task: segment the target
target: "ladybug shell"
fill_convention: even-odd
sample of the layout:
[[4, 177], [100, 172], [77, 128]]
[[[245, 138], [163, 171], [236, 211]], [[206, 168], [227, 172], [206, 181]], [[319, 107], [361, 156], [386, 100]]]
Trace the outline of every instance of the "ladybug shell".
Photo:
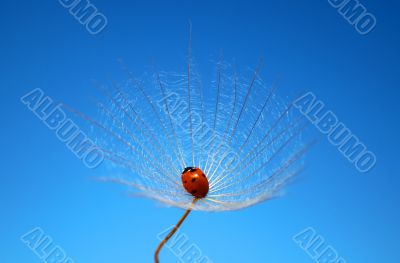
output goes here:
[[207, 194], [209, 190], [209, 183], [207, 178], [203, 171], [201, 169], [194, 167], [186, 167], [182, 173], [182, 181], [183, 185], [187, 192], [194, 196], [196, 198], [204, 198]]

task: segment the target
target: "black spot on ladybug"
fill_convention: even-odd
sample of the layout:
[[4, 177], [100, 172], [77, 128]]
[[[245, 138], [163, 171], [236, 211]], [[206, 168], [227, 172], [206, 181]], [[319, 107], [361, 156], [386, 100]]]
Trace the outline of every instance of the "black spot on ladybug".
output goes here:
[[194, 178], [190, 181], [195, 182], [196, 180], [196, 178]]
[[184, 183], [185, 184], [188, 182], [185, 180]]
[[201, 176], [206, 177], [204, 173], [201, 174], [203, 175]]
[[191, 194], [193, 194], [193, 195], [197, 193], [197, 190], [193, 190], [192, 189]]

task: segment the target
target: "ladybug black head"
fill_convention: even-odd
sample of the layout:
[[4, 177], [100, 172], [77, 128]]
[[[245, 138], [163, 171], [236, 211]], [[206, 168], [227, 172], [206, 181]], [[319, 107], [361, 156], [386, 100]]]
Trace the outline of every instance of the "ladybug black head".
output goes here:
[[190, 171], [188, 172], [193, 172], [197, 170], [197, 168], [193, 167], [187, 167], [183, 170], [182, 174], [187, 172]]

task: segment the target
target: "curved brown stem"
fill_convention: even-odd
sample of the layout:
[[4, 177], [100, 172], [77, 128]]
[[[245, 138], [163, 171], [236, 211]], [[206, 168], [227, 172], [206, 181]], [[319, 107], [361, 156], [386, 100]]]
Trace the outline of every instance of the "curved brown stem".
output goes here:
[[154, 257], [155, 263], [159, 263], [159, 258], [158, 260], [159, 254], [162, 248], [167, 242], [176, 232], [189, 214], [192, 210], [194, 206], [198, 199], [196, 198], [195, 198], [192, 203], [191, 207], [186, 210], [184, 214], [177, 223], [169, 234], [164, 238], [156, 249]]

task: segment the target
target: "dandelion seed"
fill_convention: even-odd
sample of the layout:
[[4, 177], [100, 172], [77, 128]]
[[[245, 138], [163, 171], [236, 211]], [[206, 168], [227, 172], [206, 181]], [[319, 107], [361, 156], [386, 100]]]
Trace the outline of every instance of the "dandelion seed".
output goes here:
[[249, 77], [241, 78], [231, 66], [222, 60], [218, 62], [215, 71], [215, 80], [205, 87], [196, 71], [191, 55], [191, 47], [189, 43], [189, 55], [186, 74], [180, 74], [155, 71], [152, 75], [139, 80], [135, 75], [124, 67], [129, 79], [126, 83], [113, 83], [107, 86], [96, 84], [101, 94], [100, 99], [96, 101], [97, 108], [101, 112], [102, 120], [96, 120], [70, 107], [65, 107], [93, 128], [96, 138], [96, 144], [104, 153], [109, 168], [116, 175], [101, 178], [103, 180], [125, 185], [140, 195], [168, 205], [185, 209], [185, 213], [174, 228], [160, 244], [155, 253], [155, 263], [162, 247], [177, 230], [192, 210], [207, 211], [222, 211], [242, 209], [275, 197], [293, 176], [297, 175], [303, 169], [302, 158], [313, 143], [304, 144], [301, 137], [307, 121], [303, 119], [302, 115], [292, 110], [291, 103], [283, 103], [277, 94], [277, 85], [267, 86], [260, 77], [261, 65], [256, 68]]

